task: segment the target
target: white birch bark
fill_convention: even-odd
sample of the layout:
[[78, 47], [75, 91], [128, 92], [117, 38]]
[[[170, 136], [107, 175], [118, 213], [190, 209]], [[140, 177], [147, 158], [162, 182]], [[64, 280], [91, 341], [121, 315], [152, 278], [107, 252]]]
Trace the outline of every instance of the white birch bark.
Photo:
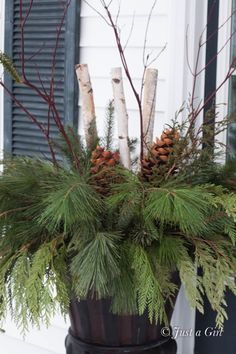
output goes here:
[[126, 102], [124, 92], [123, 82], [122, 75], [122, 68], [112, 68], [111, 72], [112, 86], [113, 87], [114, 103], [115, 110], [117, 117], [119, 144], [120, 158], [121, 164], [125, 167], [129, 169], [131, 168], [130, 151], [128, 144], [128, 115], [126, 106]]
[[94, 100], [93, 95], [93, 91], [87, 64], [78, 64], [75, 68], [79, 85], [80, 92], [82, 100], [82, 108], [83, 124], [86, 142], [88, 148], [93, 147], [95, 142], [97, 139], [97, 135], [96, 118]]
[[153, 136], [155, 116], [156, 98], [156, 90], [157, 86], [158, 72], [156, 69], [148, 68], [146, 71], [144, 81], [144, 85], [143, 108], [143, 120], [144, 142], [144, 152], [147, 153], [148, 146], [153, 143]]

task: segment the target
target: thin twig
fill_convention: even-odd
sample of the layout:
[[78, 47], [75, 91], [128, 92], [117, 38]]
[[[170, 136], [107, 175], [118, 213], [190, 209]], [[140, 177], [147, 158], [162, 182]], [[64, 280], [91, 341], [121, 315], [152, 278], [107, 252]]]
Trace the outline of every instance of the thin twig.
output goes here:
[[[236, 58], [233, 59], [228, 71], [225, 77], [215, 90], [208, 95], [204, 100], [199, 103], [196, 108], [194, 103], [196, 98], [195, 96], [195, 92], [198, 78], [217, 58], [231, 40], [235, 34], [236, 30], [232, 32], [225, 42], [215, 55], [200, 69], [198, 69], [200, 58], [201, 52], [203, 48], [215, 34], [219, 32], [222, 27], [231, 19], [235, 10], [231, 14], [220, 26], [207, 37], [205, 41], [202, 40], [205, 31], [210, 21], [213, 14], [216, 3], [216, 0], [212, 6], [210, 10], [207, 23], [202, 32], [199, 39], [198, 48], [194, 71], [190, 66], [188, 54], [188, 32], [186, 33], [187, 53], [187, 64], [190, 71], [193, 77], [193, 81], [192, 92], [190, 96], [190, 109], [189, 116], [191, 117], [189, 122], [189, 126], [186, 133], [186, 137], [190, 134], [191, 141], [193, 138], [192, 129], [193, 129], [195, 122], [197, 118], [207, 105], [215, 96], [220, 89], [227, 81], [231, 76], [236, 69], [232, 66], [236, 63]], [[198, 136], [199, 129], [197, 134]]]
[[224, 50], [227, 45], [231, 40], [232, 38], [236, 33], [236, 28], [230, 35], [226, 41], [216, 54], [211, 58], [201, 70], [197, 72], [197, 74], [198, 76], [209, 67], [210, 64], [215, 61], [220, 53]]
[[[167, 41], [162, 48], [156, 56], [151, 60], [147, 63], [147, 67], [150, 67], [154, 62], [158, 60], [158, 59], [166, 49], [167, 47]], [[150, 54], [148, 59], [152, 56]]]
[[234, 9], [231, 13], [229, 17], [227, 18], [226, 19], [220, 26], [209, 35], [205, 41], [204, 43], [203, 41], [203, 45], [207, 44], [211, 38], [215, 36], [228, 22], [229, 24], [229, 22], [236, 12], [236, 9]]
[[107, 25], [111, 26], [109, 22], [105, 16], [93, 6], [88, 2], [90, 1], [84, 0], [83, 0], [84, 4], [85, 2], [87, 6], [88, 6], [96, 13], [105, 21]]
[[121, 0], [119, 0], [118, 10], [116, 15], [115, 24], [117, 25], [118, 24], [118, 20], [120, 15], [121, 9]]
[[129, 68], [123, 48], [122, 44], [121, 43], [120, 35], [118, 29], [108, 8], [103, 0], [100, 0], [103, 5], [107, 15], [110, 24], [113, 30], [118, 50], [122, 64], [126, 74], [126, 76], [130, 85], [136, 100], [138, 107], [140, 122], [140, 141], [141, 145], [140, 158], [141, 162], [143, 160], [144, 152], [144, 142], [143, 121], [142, 106], [141, 102], [140, 97], [134, 85], [130, 72]]
[[0, 83], [0, 84], [8, 94], [11, 98], [14, 103], [24, 112], [26, 113], [26, 114], [35, 125], [38, 126], [38, 127], [45, 137], [48, 143], [48, 144], [51, 154], [54, 165], [57, 165], [57, 163], [54, 151], [51, 145], [50, 139], [45, 128], [43, 124], [40, 123], [37, 119], [22, 103], [18, 101], [14, 95], [5, 85], [1, 80]]
[[110, 1], [107, 5], [108, 9], [109, 8], [113, 1], [114, 0], [110, 0]]
[[147, 21], [145, 32], [143, 48], [143, 62], [144, 68], [147, 64], [145, 60], [146, 54], [147, 41], [149, 29], [150, 23], [152, 16], [154, 10], [157, 3], [157, 0], [154, 0], [153, 4], [150, 10]]
[[186, 32], [186, 55], [187, 65], [191, 74], [194, 76], [194, 73], [192, 68], [190, 64], [189, 57], [189, 48], [188, 37], [189, 25], [187, 25]]
[[125, 51], [127, 47], [133, 32], [134, 26], [135, 16], [135, 12], [133, 13], [132, 22], [128, 36], [128, 37], [125, 44], [124, 43], [123, 50]]
[[42, 49], [45, 47], [45, 43], [43, 43], [41, 47], [33, 54], [29, 57], [30, 58], [25, 59], [25, 63], [26, 62], [30, 61], [40, 53], [41, 53]]

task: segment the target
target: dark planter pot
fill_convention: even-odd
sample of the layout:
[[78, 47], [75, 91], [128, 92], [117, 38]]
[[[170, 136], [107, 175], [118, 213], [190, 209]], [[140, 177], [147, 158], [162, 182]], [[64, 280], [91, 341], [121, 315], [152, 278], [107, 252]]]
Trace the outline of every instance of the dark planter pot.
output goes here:
[[[79, 301], [75, 300], [71, 300], [70, 313], [71, 326], [66, 341], [66, 348], [67, 354], [117, 354], [130, 353], [139, 354], [143, 353], [148, 354], [176, 354], [177, 348], [176, 342], [171, 337], [171, 329], [168, 336], [168, 329], [164, 332], [165, 336], [162, 336], [162, 325], [157, 325], [151, 324], [146, 313], [142, 316], [132, 315], [115, 315], [110, 312], [110, 300], [106, 299], [102, 300], [88, 300]], [[170, 321], [174, 309], [167, 303], [166, 310]], [[180, 284], [178, 276], [176, 276], [175, 283]]]

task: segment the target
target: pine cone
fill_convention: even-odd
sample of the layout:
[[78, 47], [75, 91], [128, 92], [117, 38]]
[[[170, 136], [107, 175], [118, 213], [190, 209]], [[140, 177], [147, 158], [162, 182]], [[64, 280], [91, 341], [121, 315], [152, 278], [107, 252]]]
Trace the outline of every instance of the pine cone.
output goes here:
[[119, 165], [120, 157], [118, 152], [113, 152], [106, 150], [101, 146], [97, 146], [95, 150], [92, 153], [92, 159], [91, 157], [92, 166], [90, 170], [90, 174], [92, 175], [93, 179], [93, 183], [97, 190], [103, 194], [107, 194], [111, 183], [114, 178], [114, 172], [112, 168]]
[[170, 166], [170, 157], [173, 150], [174, 145], [175, 141], [179, 139], [179, 133], [172, 129], [165, 129], [161, 135], [160, 139], [157, 138], [155, 143], [151, 147], [148, 156], [146, 156], [142, 162], [141, 172], [141, 176], [144, 180], [148, 181], [152, 180], [155, 176], [161, 176], [169, 170]]

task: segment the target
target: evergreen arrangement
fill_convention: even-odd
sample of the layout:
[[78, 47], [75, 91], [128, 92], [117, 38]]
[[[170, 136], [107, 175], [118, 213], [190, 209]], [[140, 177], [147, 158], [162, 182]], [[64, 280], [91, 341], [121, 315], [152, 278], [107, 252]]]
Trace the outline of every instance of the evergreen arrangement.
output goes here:
[[[20, 157], [5, 158], [0, 182], [0, 317], [3, 321], [9, 311], [17, 325], [25, 332], [31, 324], [39, 326], [41, 322], [49, 324], [58, 307], [63, 315], [68, 314], [70, 299], [111, 298], [111, 312], [118, 314], [142, 314], [147, 311], [151, 322], [167, 324], [166, 304], [174, 304], [179, 285], [173, 280], [173, 275], [178, 273], [192, 307], [203, 313], [204, 307], [203, 300], [206, 296], [216, 314], [216, 325], [222, 328], [226, 313], [225, 293], [228, 288], [236, 295], [235, 273], [236, 269], [236, 189], [235, 160], [230, 160], [223, 165], [216, 162], [223, 148], [217, 141], [217, 135], [226, 129], [231, 117], [218, 121], [213, 130], [211, 124], [202, 124], [197, 130], [194, 124], [197, 116], [195, 111], [179, 124], [178, 116], [163, 131], [162, 136], [154, 141], [146, 141], [144, 131], [141, 141], [141, 154], [139, 160], [130, 161], [121, 154], [132, 150], [133, 143], [124, 132], [126, 115], [119, 116], [118, 120], [123, 129], [124, 136], [119, 135], [120, 145], [116, 148], [113, 133], [114, 112], [113, 101], [109, 103], [107, 111], [107, 133], [105, 139], [98, 138], [93, 106], [86, 112], [85, 133], [87, 143], [72, 129], [63, 127], [53, 100], [53, 90], [42, 97], [49, 104], [49, 108], [62, 139], [52, 141], [46, 128], [40, 125], [53, 155], [51, 161], [38, 158]], [[23, 74], [17, 72], [10, 58], [1, 53], [0, 61], [12, 78], [36, 91]], [[125, 112], [120, 72], [116, 70], [113, 75], [115, 107], [118, 101], [124, 105], [116, 111]], [[85, 102], [91, 102], [92, 91], [86, 75], [87, 87], [83, 94]], [[77, 67], [80, 82], [86, 66]], [[153, 106], [148, 115], [149, 123], [153, 117]], [[28, 114], [33, 122], [37, 123], [36, 118]], [[213, 139], [217, 148], [212, 147]], [[197, 268], [203, 269], [199, 274]]]
[[[229, 167], [232, 161], [222, 167], [210, 160], [206, 151], [195, 151], [190, 160], [179, 161], [179, 152], [182, 146], [183, 154], [190, 149], [179, 130], [174, 141], [164, 142], [172, 148], [166, 161], [161, 158], [162, 150], [158, 152], [160, 158], [152, 157], [152, 150], [146, 159], [141, 173], [128, 170], [119, 165], [118, 153], [107, 150], [99, 145], [92, 152], [85, 149], [78, 137], [77, 142], [78, 157], [81, 164], [79, 170], [74, 166], [72, 156], [67, 155], [67, 164], [54, 165], [50, 162], [34, 158], [18, 157], [3, 161], [4, 171], [0, 178], [0, 222], [1, 230], [0, 247], [1, 251], [0, 268], [0, 315], [3, 320], [9, 310], [17, 324], [25, 331], [31, 323], [39, 326], [41, 321], [48, 324], [59, 305], [62, 315], [67, 313], [71, 297], [75, 296], [79, 299], [94, 298], [111, 298], [113, 313], [143, 314], [147, 310], [151, 321], [167, 323], [165, 304], [173, 300], [178, 290], [177, 286], [172, 280], [173, 273], [177, 271], [185, 287], [190, 304], [203, 312], [203, 296], [206, 295], [217, 315], [216, 324], [221, 327], [226, 316], [224, 295], [227, 287], [236, 294], [234, 275], [236, 268], [235, 228], [236, 212], [235, 175]], [[148, 160], [157, 161], [150, 178], [146, 173]], [[171, 173], [167, 172], [171, 159], [175, 159], [175, 152], [179, 163]], [[202, 267], [202, 275], [197, 275], [197, 267]], [[163, 135], [169, 135], [170, 127]]]

